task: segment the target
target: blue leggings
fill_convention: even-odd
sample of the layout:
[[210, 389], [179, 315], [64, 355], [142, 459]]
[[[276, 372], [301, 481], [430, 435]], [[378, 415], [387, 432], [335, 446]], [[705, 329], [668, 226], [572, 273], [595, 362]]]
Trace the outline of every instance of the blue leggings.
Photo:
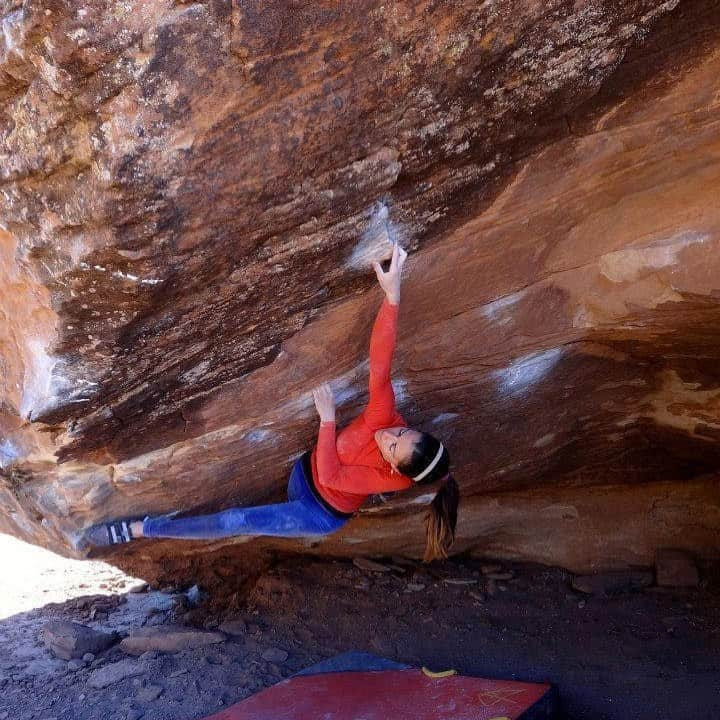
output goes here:
[[212, 539], [243, 535], [249, 536], [306, 537], [327, 535], [336, 531], [347, 522], [347, 518], [336, 516], [323, 506], [310, 489], [301, 458], [293, 465], [288, 486], [289, 502], [252, 507], [232, 508], [215, 514], [177, 518], [166, 516], [144, 519], [143, 534], [148, 537], [160, 537], [186, 539]]

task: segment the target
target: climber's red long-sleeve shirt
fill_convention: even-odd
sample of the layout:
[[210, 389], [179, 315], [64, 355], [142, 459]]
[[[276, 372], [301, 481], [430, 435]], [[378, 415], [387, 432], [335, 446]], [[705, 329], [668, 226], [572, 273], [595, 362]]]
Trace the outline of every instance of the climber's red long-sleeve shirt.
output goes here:
[[312, 454], [312, 472], [316, 489], [327, 503], [343, 513], [352, 513], [358, 510], [370, 494], [406, 489], [412, 485], [412, 480], [392, 471], [391, 466], [382, 456], [374, 438], [375, 431], [382, 428], [407, 425], [395, 407], [395, 399], [390, 377], [397, 327], [398, 306], [390, 304], [386, 297], [375, 320], [371, 337], [369, 359], [369, 400], [364, 412], [340, 432], [336, 438], [335, 422], [321, 422], [317, 444]]

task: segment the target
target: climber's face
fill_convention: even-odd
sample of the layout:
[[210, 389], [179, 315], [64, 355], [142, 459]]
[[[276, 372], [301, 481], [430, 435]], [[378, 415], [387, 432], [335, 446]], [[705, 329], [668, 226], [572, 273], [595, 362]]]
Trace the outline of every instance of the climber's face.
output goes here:
[[384, 459], [396, 469], [401, 464], [409, 461], [412, 455], [415, 443], [421, 439], [421, 433], [408, 427], [400, 426], [381, 429], [375, 432], [375, 440]]

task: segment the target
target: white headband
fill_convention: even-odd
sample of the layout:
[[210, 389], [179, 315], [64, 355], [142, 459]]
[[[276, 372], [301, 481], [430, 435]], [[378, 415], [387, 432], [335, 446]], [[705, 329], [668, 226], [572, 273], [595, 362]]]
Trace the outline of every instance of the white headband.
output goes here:
[[435, 457], [426, 469], [418, 475], [412, 478], [415, 483], [419, 481], [429, 474], [435, 467], [439, 461], [443, 453], [444, 448], [441, 442], [438, 451]]

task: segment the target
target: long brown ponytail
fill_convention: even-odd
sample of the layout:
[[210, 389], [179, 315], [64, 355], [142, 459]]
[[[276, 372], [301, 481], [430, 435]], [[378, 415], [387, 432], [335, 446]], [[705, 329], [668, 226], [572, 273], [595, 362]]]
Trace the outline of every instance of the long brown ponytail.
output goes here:
[[423, 561], [427, 563], [437, 559], [444, 559], [448, 557], [448, 552], [455, 539], [458, 509], [460, 494], [457, 483], [452, 475], [448, 474], [432, 502], [426, 516], [426, 547]]
[[424, 562], [447, 558], [448, 552], [454, 541], [455, 535], [460, 494], [457, 482], [449, 471], [450, 459], [448, 451], [436, 437], [426, 433], [421, 433], [420, 439], [415, 442], [411, 456], [397, 467], [401, 473], [414, 480], [420, 485], [432, 484], [440, 480], [442, 483], [431, 504], [426, 516], [426, 534], [427, 538]]

